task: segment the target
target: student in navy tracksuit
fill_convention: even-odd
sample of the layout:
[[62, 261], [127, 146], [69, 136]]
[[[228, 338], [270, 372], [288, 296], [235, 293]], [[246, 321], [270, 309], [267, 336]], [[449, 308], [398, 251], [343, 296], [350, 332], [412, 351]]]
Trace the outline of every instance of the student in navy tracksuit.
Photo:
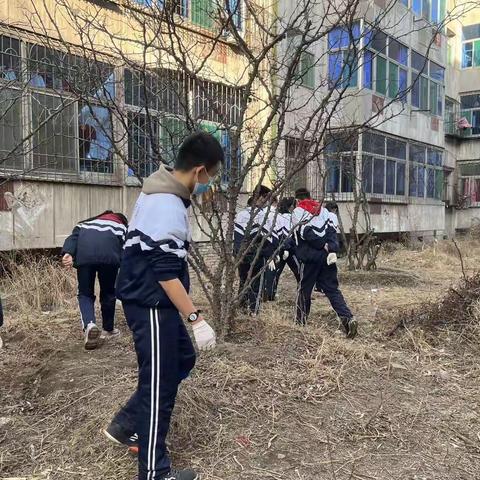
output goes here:
[[[337, 255], [331, 251], [327, 257], [327, 262], [322, 264], [319, 269], [316, 282], [316, 290], [322, 292], [328, 299], [332, 307], [338, 316], [346, 333], [349, 338], [353, 338], [356, 336], [358, 327], [357, 322], [347, 304], [339, 287], [338, 277], [337, 260]], [[337, 214], [338, 208], [334, 202], [330, 202], [325, 205], [325, 209], [328, 213], [329, 221], [334, 228], [337, 239], [338, 248], [340, 248], [340, 243], [338, 239], [339, 225]]]
[[136, 444], [138, 434], [139, 460], [139, 480], [193, 480], [199, 477], [192, 470], [172, 470], [165, 442], [180, 382], [188, 376], [195, 363], [195, 351], [183, 320], [191, 323], [197, 346], [202, 350], [215, 347], [215, 334], [193, 303], [189, 295], [189, 277], [187, 257], [191, 237], [188, 210], [191, 194], [198, 195], [207, 191], [224, 160], [223, 148], [214, 137], [204, 132], [198, 132], [187, 137], [180, 147], [173, 171], [164, 165], [145, 181], [130, 222], [117, 284], [117, 293], [122, 302], [127, 322], [132, 332], [138, 361], [138, 388], [127, 403], [117, 414], [105, 432], [108, 437], [118, 443], [131, 446]]
[[[85, 349], [93, 349], [97, 347], [100, 336], [116, 336], [120, 332], [114, 327], [115, 305], [116, 301], [115, 290], [115, 285], [128, 223], [124, 214], [107, 211], [98, 216], [79, 222], [69, 237], [65, 240], [62, 252], [62, 263], [67, 267], [73, 266], [77, 269], [78, 289], [78, 299], [82, 323], [85, 336]], [[100, 298], [103, 326], [103, 334], [96, 325], [95, 310], [95, 280], [98, 274], [100, 289]]]
[[238, 212], [235, 219], [234, 232], [234, 252], [240, 261], [238, 266], [239, 278], [239, 292], [242, 296], [240, 306], [248, 309], [253, 315], [258, 313], [263, 295], [265, 271], [270, 265], [276, 244], [276, 239], [271, 220], [270, 207], [266, 206], [271, 194], [271, 189], [262, 185], [255, 190], [253, 195], [249, 200], [247, 208]]
[[283, 198], [279, 203], [276, 224], [276, 231], [279, 243], [282, 247], [282, 250], [278, 256], [278, 260], [276, 263], [275, 278], [271, 290], [267, 291], [268, 298], [271, 302], [275, 299], [280, 277], [286, 265], [288, 265], [296, 280], [299, 281], [299, 263], [295, 256], [295, 244], [292, 225], [292, 212], [295, 207], [296, 202], [294, 197]]

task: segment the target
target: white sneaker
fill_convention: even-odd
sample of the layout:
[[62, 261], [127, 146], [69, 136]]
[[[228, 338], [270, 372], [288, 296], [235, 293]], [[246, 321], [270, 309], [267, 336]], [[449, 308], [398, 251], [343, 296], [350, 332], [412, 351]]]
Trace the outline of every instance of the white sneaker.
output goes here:
[[101, 332], [98, 326], [93, 323], [89, 323], [85, 330], [85, 336], [84, 345], [86, 350], [91, 350], [96, 349], [98, 345]]
[[103, 339], [113, 338], [116, 337], [120, 336], [120, 332], [119, 329], [115, 328], [111, 331], [102, 330], [100, 338]]

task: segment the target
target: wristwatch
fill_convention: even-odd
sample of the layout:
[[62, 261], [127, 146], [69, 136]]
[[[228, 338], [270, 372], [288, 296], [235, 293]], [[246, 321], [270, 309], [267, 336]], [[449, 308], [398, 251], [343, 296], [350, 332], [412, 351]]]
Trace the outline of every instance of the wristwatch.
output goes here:
[[187, 320], [189, 323], [193, 323], [197, 321], [201, 313], [201, 310], [197, 310], [197, 311], [191, 313], [187, 318]]

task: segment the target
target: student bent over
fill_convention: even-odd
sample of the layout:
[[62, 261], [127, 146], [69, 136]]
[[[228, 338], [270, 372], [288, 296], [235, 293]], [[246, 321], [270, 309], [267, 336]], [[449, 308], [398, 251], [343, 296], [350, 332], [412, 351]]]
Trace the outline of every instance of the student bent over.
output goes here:
[[[115, 295], [115, 283], [121, 258], [122, 249], [127, 228], [127, 219], [123, 214], [106, 211], [98, 216], [82, 221], [75, 227], [71, 235], [65, 240], [62, 252], [62, 262], [65, 267], [75, 267], [77, 271], [78, 287], [78, 299], [82, 324], [85, 337], [84, 343], [87, 350], [96, 349], [100, 336], [115, 336], [120, 333], [114, 326], [116, 296]], [[97, 276], [100, 284], [100, 298], [103, 326], [103, 334], [96, 325], [95, 310], [95, 280]]]
[[117, 284], [117, 293], [123, 304], [127, 322], [132, 332], [138, 361], [138, 388], [127, 403], [117, 414], [105, 432], [108, 437], [118, 443], [134, 446], [138, 435], [139, 480], [194, 480], [199, 477], [191, 470], [172, 469], [165, 442], [179, 385], [189, 374], [195, 363], [195, 351], [183, 320], [191, 324], [197, 345], [201, 350], [213, 348], [216, 342], [214, 331], [202, 317], [189, 295], [189, 278], [187, 254], [191, 240], [188, 212], [191, 194], [200, 195], [208, 190], [224, 159], [222, 147], [212, 135], [198, 132], [187, 137], [180, 147], [173, 171], [164, 165], [146, 180], [136, 204], [129, 228]]

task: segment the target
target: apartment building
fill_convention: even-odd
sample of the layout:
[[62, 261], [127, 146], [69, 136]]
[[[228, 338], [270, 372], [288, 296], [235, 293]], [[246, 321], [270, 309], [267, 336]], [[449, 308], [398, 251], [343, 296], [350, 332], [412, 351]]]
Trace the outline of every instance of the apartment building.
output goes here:
[[[60, 246], [76, 222], [108, 209], [121, 210], [129, 215], [139, 192], [139, 177], [146, 177], [158, 167], [159, 155], [165, 160], [171, 159], [188, 130], [187, 118], [216, 136], [228, 151], [230, 128], [238, 122], [240, 90], [248, 62], [225, 31], [218, 33], [213, 1], [185, 0], [178, 2], [160, 2], [148, 0], [11, 0], [0, 4], [0, 192], [0, 250], [27, 248], [52, 248]], [[239, 0], [230, 0], [227, 13], [247, 44], [254, 44], [256, 34]], [[264, 115], [268, 115], [268, 106], [257, 107], [265, 95], [260, 84], [250, 108], [261, 110], [254, 120], [261, 123]], [[181, 60], [173, 57], [177, 51], [189, 55], [185, 69], [178, 68]], [[164, 12], [170, 16], [164, 27], [158, 26]], [[157, 47], [161, 39], [166, 46], [172, 43], [170, 50]], [[185, 74], [186, 69], [195, 70], [196, 76]], [[193, 239], [202, 239], [197, 229]]]

